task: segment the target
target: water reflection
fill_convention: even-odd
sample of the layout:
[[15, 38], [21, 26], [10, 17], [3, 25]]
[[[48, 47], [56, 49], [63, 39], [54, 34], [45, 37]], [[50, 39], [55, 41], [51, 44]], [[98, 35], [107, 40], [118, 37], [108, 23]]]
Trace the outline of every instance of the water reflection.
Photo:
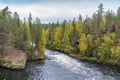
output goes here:
[[27, 80], [28, 76], [28, 74], [25, 70], [17, 71], [13, 70], [15, 71], [11, 70], [0, 68], [0, 80]]
[[35, 61], [27, 62], [26, 67], [24, 70], [13, 70], [7, 69], [0, 67], [0, 80], [29, 80], [27, 79], [31, 76], [32, 70], [32, 69], [39, 65], [39, 66], [44, 64], [44, 63], [43, 59], [42, 61]]

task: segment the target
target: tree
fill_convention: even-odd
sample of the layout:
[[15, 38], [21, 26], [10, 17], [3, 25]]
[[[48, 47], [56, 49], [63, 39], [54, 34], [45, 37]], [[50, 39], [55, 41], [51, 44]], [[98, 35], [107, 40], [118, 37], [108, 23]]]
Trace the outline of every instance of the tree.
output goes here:
[[110, 46], [111, 46], [113, 41], [109, 36], [105, 35], [104, 37], [103, 35], [103, 42], [101, 43], [99, 47], [98, 56], [100, 61], [105, 61], [109, 59], [110, 59]]
[[39, 42], [39, 49], [38, 49], [40, 53], [44, 54], [45, 53], [46, 45], [46, 38], [45, 34], [46, 36], [44, 29], [42, 29], [41, 38], [41, 40]]
[[80, 39], [79, 46], [80, 52], [82, 56], [86, 54], [85, 53], [88, 47], [86, 40], [87, 40], [86, 37], [85, 33], [84, 35], [83, 33]]
[[73, 48], [70, 42], [70, 40], [68, 35], [65, 31], [64, 36], [64, 41], [63, 46], [62, 46], [64, 51], [67, 53], [69, 53], [73, 51]]
[[32, 21], [32, 16], [30, 12], [29, 16], [28, 21], [30, 29], [31, 39], [31, 44], [33, 48], [34, 46], [34, 42], [33, 38], [34, 34], [33, 31], [34, 33], [33, 29], [34, 31]]
[[96, 26], [100, 27], [100, 22], [102, 18], [104, 11], [103, 4], [101, 3], [98, 7], [97, 15], [97, 19], [98, 25]]
[[49, 33], [48, 40], [48, 44], [49, 48], [53, 48], [54, 40], [55, 28], [53, 25], [52, 23], [52, 26], [49, 22]]
[[83, 24], [84, 28], [83, 29], [85, 34], [91, 33], [91, 26], [90, 22], [91, 24], [91, 20], [87, 15], [86, 17]]
[[116, 52], [115, 57], [115, 62], [119, 64], [120, 64], [119, 62], [120, 60], [120, 46], [117, 46], [116, 50], [114, 51]]
[[70, 37], [69, 37], [71, 30], [70, 31], [71, 28], [69, 23], [66, 23], [65, 25], [65, 29], [64, 34], [62, 40], [62, 50], [67, 53], [68, 53], [72, 52], [73, 48], [70, 42]]
[[0, 52], [2, 55], [3, 58], [5, 53], [4, 52], [4, 50], [6, 45], [8, 45], [8, 41], [9, 37], [8, 38], [9, 32], [9, 22], [8, 21], [10, 20], [9, 17], [10, 14], [8, 10], [8, 7], [4, 8], [6, 9], [3, 9], [1, 13], [0, 14], [1, 14], [0, 19], [0, 50], [1, 48]]
[[81, 36], [83, 32], [83, 25], [82, 21], [78, 21], [80, 22], [76, 22], [76, 30], [77, 36], [76, 34], [77, 37], [77, 39], [78, 41]]
[[40, 51], [40, 44], [42, 33], [42, 27], [40, 21], [40, 19], [38, 18], [36, 18], [36, 23], [34, 27], [34, 32], [33, 36], [34, 34], [34, 39], [36, 47], [37, 50]]
[[118, 7], [117, 12], [117, 17], [120, 22], [120, 7]]
[[19, 16], [17, 12], [14, 12], [13, 17], [13, 18], [15, 22], [14, 21], [15, 25], [13, 26], [17, 27], [20, 27], [20, 21]]
[[106, 23], [105, 26], [107, 31], [111, 32], [113, 28], [114, 22], [114, 13], [113, 12], [108, 10], [106, 13], [105, 18]]
[[93, 46], [93, 38], [91, 34], [89, 34], [88, 33], [87, 38], [88, 49], [91, 49]]
[[101, 18], [100, 23], [100, 31], [101, 33], [105, 32], [105, 22], [103, 18]]
[[109, 49], [107, 49], [107, 47], [105, 43], [101, 43], [101, 45], [99, 47], [98, 54], [98, 58], [100, 62], [101, 60], [103, 63], [106, 59], [107, 54], [109, 53]]
[[55, 49], [60, 50], [62, 42], [62, 29], [63, 28], [59, 27], [57, 28], [56, 29], [54, 35], [54, 45]]
[[26, 31], [24, 26], [19, 26], [21, 27], [17, 28], [16, 32], [17, 31], [16, 37], [15, 35], [14, 43], [13, 41], [14, 47], [15, 47], [23, 51], [25, 51], [27, 47], [27, 45], [30, 43], [27, 43], [26, 36]]
[[26, 40], [30, 43], [31, 40], [30, 29], [28, 21], [26, 24], [25, 22], [25, 26], [26, 36]]

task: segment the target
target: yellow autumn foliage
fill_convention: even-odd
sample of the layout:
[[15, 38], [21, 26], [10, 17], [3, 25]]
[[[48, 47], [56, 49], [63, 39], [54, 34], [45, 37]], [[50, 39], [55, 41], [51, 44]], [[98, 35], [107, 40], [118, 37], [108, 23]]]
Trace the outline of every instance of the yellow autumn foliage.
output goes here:
[[87, 48], [86, 35], [84, 34], [83, 33], [80, 39], [79, 48], [82, 53], [84, 53], [87, 49]]

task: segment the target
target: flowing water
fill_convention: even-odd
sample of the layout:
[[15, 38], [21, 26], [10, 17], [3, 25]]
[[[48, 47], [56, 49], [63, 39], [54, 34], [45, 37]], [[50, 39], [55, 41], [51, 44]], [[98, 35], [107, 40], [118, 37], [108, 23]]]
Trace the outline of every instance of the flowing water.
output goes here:
[[76, 59], [70, 57], [65, 54], [55, 51], [50, 50], [46, 50], [45, 59], [46, 60], [40, 61], [36, 61], [28, 62], [25, 69], [23, 70], [18, 71], [5, 69], [4, 68], [0, 68], [0, 80], [120, 80], [120, 72], [119, 68], [115, 68], [104, 65], [99, 64], [95, 63], [87, 62], [80, 61]]

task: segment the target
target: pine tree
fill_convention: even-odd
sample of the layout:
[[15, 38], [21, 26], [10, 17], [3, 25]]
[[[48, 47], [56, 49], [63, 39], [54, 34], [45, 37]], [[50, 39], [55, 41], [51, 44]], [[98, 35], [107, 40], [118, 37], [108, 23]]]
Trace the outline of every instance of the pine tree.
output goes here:
[[4, 8], [6, 9], [3, 9], [1, 13], [0, 14], [1, 14], [0, 17], [0, 52], [3, 58], [5, 53], [4, 54], [4, 50], [6, 45], [8, 45], [8, 41], [9, 37], [8, 34], [9, 36], [9, 20], [10, 20], [8, 16], [9, 16], [9, 14], [8, 7]]
[[30, 43], [31, 40], [30, 29], [28, 21], [27, 23], [25, 23], [26, 36], [26, 40]]
[[41, 38], [40, 42], [39, 43], [39, 47], [38, 45], [40, 53], [44, 54], [45, 53], [46, 45], [46, 35], [44, 29], [42, 29]]
[[31, 42], [32, 48], [33, 50], [34, 44], [34, 38], [33, 40], [34, 36], [34, 31], [32, 21], [32, 16], [30, 12], [29, 16], [28, 21], [30, 29], [31, 38]]

